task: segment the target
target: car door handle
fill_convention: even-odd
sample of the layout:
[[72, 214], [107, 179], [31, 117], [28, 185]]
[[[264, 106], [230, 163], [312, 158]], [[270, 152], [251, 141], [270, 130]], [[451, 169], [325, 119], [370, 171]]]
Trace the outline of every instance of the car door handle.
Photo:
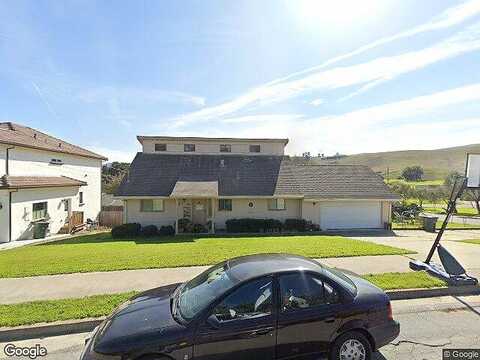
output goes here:
[[265, 335], [273, 331], [273, 328], [264, 328], [266, 329], [262, 329], [256, 330], [251, 332], [251, 336], [258, 336]]
[[335, 321], [335, 317], [329, 317], [325, 319], [324, 322], [329, 323], [333, 323]]

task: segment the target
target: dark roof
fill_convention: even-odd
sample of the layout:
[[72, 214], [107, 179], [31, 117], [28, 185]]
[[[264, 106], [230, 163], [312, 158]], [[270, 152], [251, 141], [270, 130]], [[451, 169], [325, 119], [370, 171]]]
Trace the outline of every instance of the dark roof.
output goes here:
[[301, 256], [288, 254], [258, 254], [234, 258], [226, 261], [229, 273], [233, 277], [239, 281], [243, 281], [254, 278], [275, 273], [295, 271], [303, 271], [322, 272], [322, 266], [317, 262]]
[[117, 192], [116, 196], [170, 196], [177, 182], [213, 182], [218, 181], [218, 195], [226, 197], [231, 196], [301, 196], [314, 199], [395, 199], [399, 197], [392, 193], [385, 184], [382, 178], [367, 167], [351, 165], [297, 165], [287, 157], [258, 155], [254, 156], [240, 155], [182, 155], [147, 153], [138, 153], [130, 167], [129, 174], [125, 176]]
[[25, 147], [55, 152], [105, 160], [108, 158], [64, 141], [31, 128], [10, 122], [2, 122], [0, 125], [0, 143]]
[[4, 175], [0, 180], [0, 188], [14, 189], [29, 188], [59, 187], [79, 186], [83, 186], [88, 184], [86, 182], [63, 176], [54, 177], [40, 176], [8, 176]]

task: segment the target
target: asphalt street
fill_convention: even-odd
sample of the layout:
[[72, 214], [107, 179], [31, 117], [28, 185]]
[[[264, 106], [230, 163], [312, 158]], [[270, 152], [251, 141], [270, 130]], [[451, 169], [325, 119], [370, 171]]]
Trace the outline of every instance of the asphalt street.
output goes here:
[[[412, 360], [441, 360], [442, 348], [480, 348], [480, 296], [472, 296], [468, 297], [445, 297], [426, 299], [393, 301], [394, 316], [401, 324], [401, 334], [393, 343], [386, 346], [375, 354], [375, 360], [395, 360], [399, 359]], [[15, 346], [22, 347], [39, 345], [47, 348], [48, 354], [38, 359], [57, 360], [78, 359], [82, 351], [84, 340], [89, 334], [78, 334], [14, 342]], [[0, 348], [0, 359], [28, 359], [28, 357], [5, 357], [4, 350], [6, 343], [1, 343]]]

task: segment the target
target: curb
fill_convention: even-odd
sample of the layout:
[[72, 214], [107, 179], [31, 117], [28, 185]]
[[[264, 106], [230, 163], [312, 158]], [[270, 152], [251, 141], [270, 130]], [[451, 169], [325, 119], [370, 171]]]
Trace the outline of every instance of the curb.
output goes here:
[[[102, 322], [105, 318], [98, 318], [78, 320], [74, 320], [49, 324], [44, 323], [42, 324], [23, 326], [8, 328], [0, 328], [0, 342], [8, 342], [47, 337], [81, 333], [91, 331]], [[457, 296], [480, 295], [480, 286], [461, 286], [457, 287], [450, 287], [426, 289], [411, 289], [386, 291], [386, 293], [392, 301], [397, 300], [402, 300], [426, 298], [446, 296]]]

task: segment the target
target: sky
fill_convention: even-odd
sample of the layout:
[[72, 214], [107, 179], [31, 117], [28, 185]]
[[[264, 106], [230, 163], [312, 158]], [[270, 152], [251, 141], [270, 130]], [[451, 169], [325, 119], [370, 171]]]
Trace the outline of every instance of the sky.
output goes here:
[[288, 154], [347, 154], [408, 149], [428, 149], [480, 143], [480, 0], [453, 1], [441, 0], [235, 0], [137, 0], [133, 1], [43, 0], [1, 0], [0, 5], [0, 121], [12, 121], [38, 129], [106, 156], [112, 161], [131, 161], [140, 147], [135, 135], [235, 137], [289, 137]]

